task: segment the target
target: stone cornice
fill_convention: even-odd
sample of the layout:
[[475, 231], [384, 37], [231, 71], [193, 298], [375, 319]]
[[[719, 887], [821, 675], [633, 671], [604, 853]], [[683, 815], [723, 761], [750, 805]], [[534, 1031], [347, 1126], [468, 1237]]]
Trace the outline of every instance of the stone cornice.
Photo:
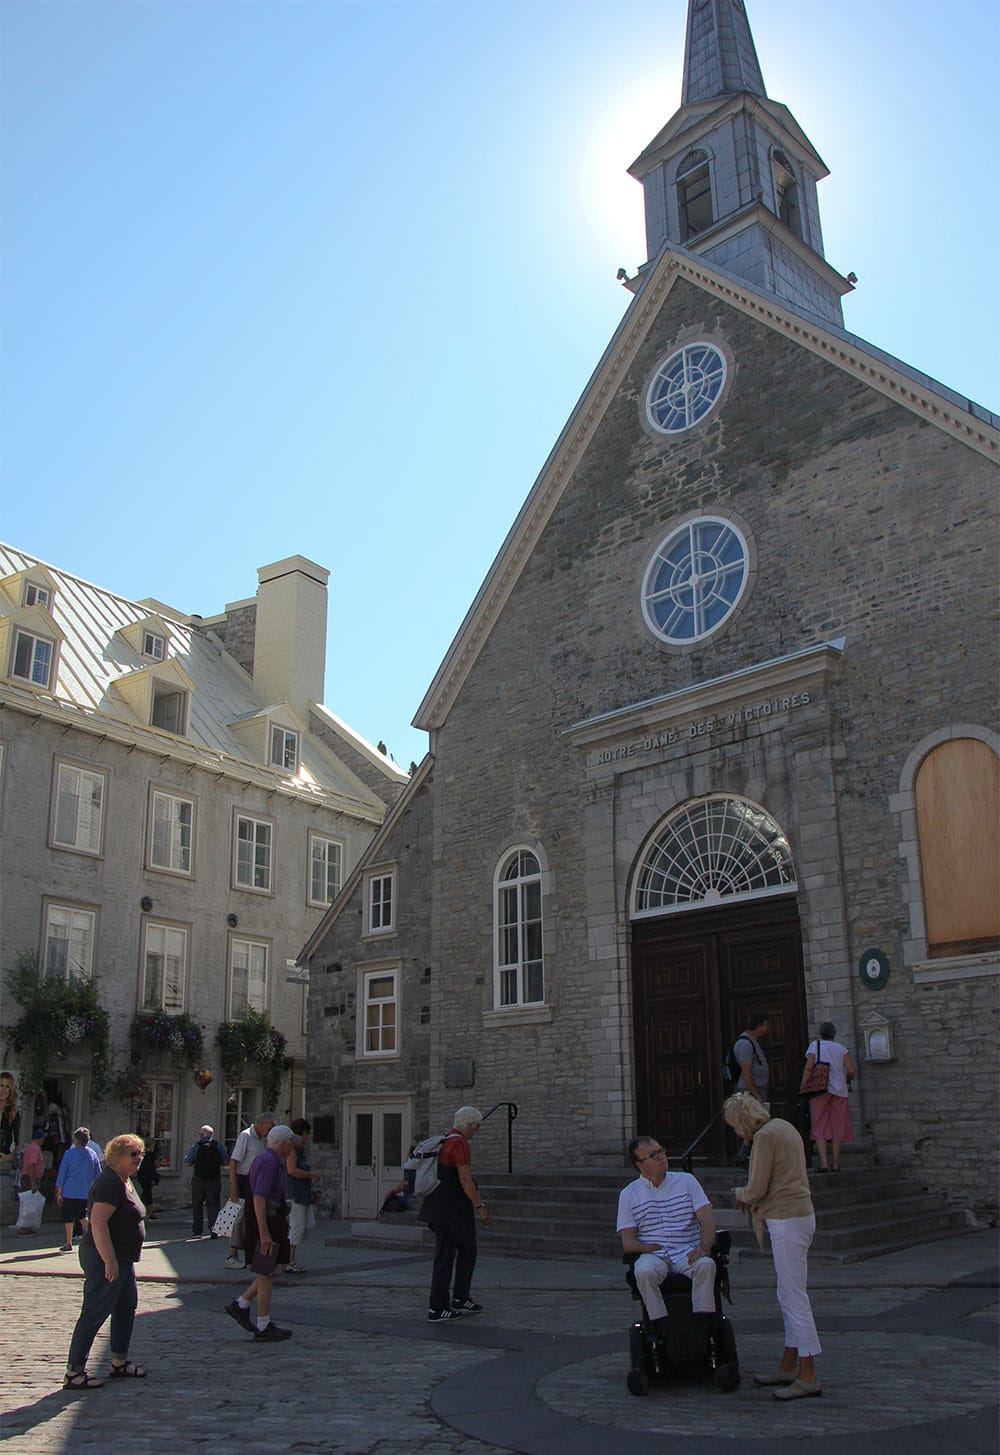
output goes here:
[[819, 678], [828, 680], [838, 675], [845, 644], [842, 638], [689, 686], [668, 694], [606, 713], [573, 725], [563, 733], [577, 747], [592, 747], [635, 732], [647, 732], [751, 698], [781, 693], [788, 694]]

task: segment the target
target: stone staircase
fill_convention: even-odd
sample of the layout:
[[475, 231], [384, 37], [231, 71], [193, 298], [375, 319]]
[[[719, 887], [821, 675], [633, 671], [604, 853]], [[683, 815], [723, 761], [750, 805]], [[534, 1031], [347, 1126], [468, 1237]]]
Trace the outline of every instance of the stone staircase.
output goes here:
[[[494, 1217], [494, 1227], [481, 1240], [481, 1247], [497, 1252], [536, 1257], [619, 1257], [620, 1241], [614, 1229], [619, 1190], [629, 1178], [626, 1168], [619, 1171], [579, 1169], [562, 1172], [477, 1173], [478, 1186]], [[948, 1208], [940, 1196], [929, 1192], [902, 1167], [878, 1167], [869, 1153], [845, 1158], [841, 1174], [809, 1174], [818, 1228], [809, 1257], [818, 1262], [853, 1262], [964, 1231], [969, 1224], [962, 1210]], [[695, 1166], [694, 1171], [714, 1206], [718, 1225], [732, 1230], [734, 1262], [770, 1256], [760, 1251], [746, 1217], [732, 1208], [731, 1189], [746, 1179], [741, 1167], [713, 1168]], [[387, 1214], [376, 1222], [352, 1223], [350, 1237], [338, 1241], [397, 1248], [434, 1242], [412, 1208], [403, 1214]]]

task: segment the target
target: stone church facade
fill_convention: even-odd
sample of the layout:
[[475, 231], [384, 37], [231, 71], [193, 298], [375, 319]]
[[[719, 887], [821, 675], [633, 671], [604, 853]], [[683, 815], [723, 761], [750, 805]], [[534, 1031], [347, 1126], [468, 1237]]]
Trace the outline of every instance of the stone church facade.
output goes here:
[[[648, 1128], [678, 1155], [713, 1121], [722, 1101], [722, 1053], [752, 1009], [768, 1013], [773, 1111], [791, 1112], [808, 1039], [830, 1018], [862, 1068], [852, 1105], [857, 1135], [885, 1161], [920, 1162], [921, 1176], [979, 1215], [996, 1214], [995, 1140], [987, 1113], [995, 1080], [998, 959], [996, 650], [997, 418], [843, 331], [839, 299], [851, 286], [823, 258], [815, 185], [826, 170], [788, 110], [766, 97], [743, 5], [712, 0], [690, 7], [682, 108], [631, 168], [646, 190], [650, 260], [628, 284], [636, 296], [484, 582], [414, 721], [430, 732], [430, 751], [302, 954], [310, 967], [309, 1101], [342, 1163], [343, 1211], [372, 1216], [411, 1140], [445, 1126], [456, 1104], [516, 1102], [516, 1166], [545, 1167], [557, 1136], [564, 1165], [619, 1165], [629, 1136]], [[480, 1163], [504, 1165], [502, 1115], [477, 1140]], [[727, 1155], [721, 1127], [710, 1127], [699, 1148], [713, 1162]]]

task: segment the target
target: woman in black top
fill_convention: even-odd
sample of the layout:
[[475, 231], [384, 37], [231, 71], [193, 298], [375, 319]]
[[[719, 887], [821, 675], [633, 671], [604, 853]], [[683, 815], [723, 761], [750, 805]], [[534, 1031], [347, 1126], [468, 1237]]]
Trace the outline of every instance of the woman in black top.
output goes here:
[[90, 1190], [89, 1228], [79, 1246], [79, 1259], [85, 1275], [83, 1303], [72, 1337], [63, 1388], [82, 1390], [100, 1387], [104, 1381], [90, 1377], [86, 1371], [87, 1359], [98, 1331], [110, 1315], [111, 1377], [146, 1378], [146, 1370], [128, 1361], [128, 1351], [137, 1304], [137, 1287], [134, 1265], [139, 1259], [144, 1238], [145, 1207], [129, 1181], [144, 1156], [144, 1142], [138, 1135], [126, 1134], [113, 1138], [105, 1148], [106, 1167]]

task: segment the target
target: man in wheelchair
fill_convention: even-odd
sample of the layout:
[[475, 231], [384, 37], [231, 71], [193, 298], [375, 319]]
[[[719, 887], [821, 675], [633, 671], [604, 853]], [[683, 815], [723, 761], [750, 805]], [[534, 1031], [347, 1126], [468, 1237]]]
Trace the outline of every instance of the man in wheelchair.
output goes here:
[[664, 1150], [654, 1138], [642, 1135], [629, 1143], [629, 1156], [639, 1175], [620, 1193], [617, 1222], [630, 1284], [644, 1306], [645, 1319], [633, 1327], [630, 1336], [632, 1363], [628, 1386], [633, 1393], [647, 1393], [650, 1376], [666, 1372], [669, 1367], [708, 1366], [720, 1388], [734, 1389], [740, 1380], [732, 1327], [722, 1313], [718, 1295], [728, 1296], [728, 1232], [717, 1237], [713, 1209], [699, 1182], [687, 1172], [671, 1172]]

